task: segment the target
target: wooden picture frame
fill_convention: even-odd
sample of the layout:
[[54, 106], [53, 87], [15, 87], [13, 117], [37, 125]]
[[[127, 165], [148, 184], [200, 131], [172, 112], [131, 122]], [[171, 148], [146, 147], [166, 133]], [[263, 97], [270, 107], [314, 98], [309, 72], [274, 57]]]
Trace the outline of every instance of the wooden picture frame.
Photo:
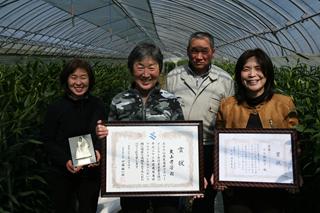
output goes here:
[[202, 157], [202, 121], [148, 121], [136, 122], [117, 122], [107, 123], [108, 135], [102, 149], [102, 171], [101, 197], [156, 196], [190, 196], [203, 194], [203, 179], [204, 175]]
[[214, 179], [215, 187], [227, 186], [246, 187], [277, 188], [298, 188], [299, 184], [297, 160], [297, 135], [296, 130], [292, 129], [219, 129], [215, 131], [214, 150]]

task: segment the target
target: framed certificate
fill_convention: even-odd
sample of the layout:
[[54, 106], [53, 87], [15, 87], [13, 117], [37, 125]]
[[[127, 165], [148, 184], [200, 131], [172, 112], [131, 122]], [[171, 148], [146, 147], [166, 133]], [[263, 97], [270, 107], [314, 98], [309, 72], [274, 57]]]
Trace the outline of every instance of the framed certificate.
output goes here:
[[106, 197], [119, 196], [123, 197], [130, 196], [186, 196], [203, 194], [203, 181], [202, 142], [202, 121], [167, 121], [145, 122], [113, 122], [107, 124], [108, 131], [108, 135], [102, 149], [102, 173], [101, 196]]
[[297, 165], [297, 135], [295, 129], [221, 129], [215, 131], [214, 165], [214, 180], [216, 186], [232, 186], [255, 187], [290, 188], [297, 188], [299, 184]]

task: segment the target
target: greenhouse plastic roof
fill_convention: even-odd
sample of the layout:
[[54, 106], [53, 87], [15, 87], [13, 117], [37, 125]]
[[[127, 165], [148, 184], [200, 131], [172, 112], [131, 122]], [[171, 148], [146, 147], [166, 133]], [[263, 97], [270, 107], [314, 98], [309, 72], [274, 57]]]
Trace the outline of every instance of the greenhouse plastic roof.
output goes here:
[[158, 45], [162, 50], [166, 58], [186, 57], [186, 46], [190, 34], [196, 31], [208, 31], [215, 37], [216, 58], [236, 60], [244, 50], [259, 47], [265, 50], [270, 56], [287, 59], [292, 58], [298, 58], [319, 63], [320, 41], [320, 0], [176, 0], [0, 0], [0, 54], [5, 56], [12, 55], [31, 55], [112, 58], [126, 58], [131, 49], [138, 43], [144, 41], [150, 41]]

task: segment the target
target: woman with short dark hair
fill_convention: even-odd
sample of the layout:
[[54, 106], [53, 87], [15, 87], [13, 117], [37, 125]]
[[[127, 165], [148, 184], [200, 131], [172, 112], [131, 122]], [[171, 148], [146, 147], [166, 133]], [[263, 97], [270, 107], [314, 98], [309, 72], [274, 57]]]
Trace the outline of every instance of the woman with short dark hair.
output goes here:
[[128, 57], [128, 63], [127, 63], [129, 71], [132, 73], [133, 73], [134, 69], [134, 64], [136, 61], [140, 61], [144, 59], [145, 57], [149, 57], [151, 58], [158, 64], [160, 73], [162, 71], [163, 63], [163, 56], [159, 47], [155, 46], [154, 44], [148, 43], [142, 43], [138, 45], [130, 52], [130, 53]]
[[[64, 95], [49, 106], [44, 120], [43, 137], [44, 145], [50, 161], [50, 172], [48, 175], [48, 182], [50, 193], [53, 203], [54, 211], [58, 213], [64, 212], [73, 213], [96, 213], [100, 186], [100, 170], [98, 165], [100, 158], [100, 144], [95, 135], [95, 126], [97, 121], [105, 118], [106, 114], [105, 108], [103, 102], [99, 99], [91, 95], [90, 92], [94, 85], [94, 74], [90, 65], [85, 61], [79, 59], [75, 59], [67, 63], [60, 75], [60, 82], [65, 91]], [[97, 163], [90, 163], [89, 159], [85, 159], [87, 165], [74, 166], [72, 161], [72, 157], [69, 145], [69, 139], [74, 137], [87, 138], [83, 136], [89, 134], [91, 135]]]
[[[159, 48], [153, 44], [149, 43], [140, 43], [131, 52], [128, 57], [128, 68], [133, 78], [132, 86], [126, 91], [120, 93], [115, 96], [112, 101], [108, 118], [108, 122], [117, 121], [154, 121], [159, 120], [163, 121], [168, 120], [182, 120], [184, 119], [181, 107], [176, 97], [172, 94], [164, 90], [160, 89], [159, 78], [163, 62], [163, 57]], [[121, 197], [120, 201], [122, 210], [120, 212], [129, 213], [145, 213], [149, 209], [150, 203], [154, 213], [178, 213], [179, 197]], [[99, 122], [96, 129], [97, 136], [104, 139], [107, 135], [107, 128]]]

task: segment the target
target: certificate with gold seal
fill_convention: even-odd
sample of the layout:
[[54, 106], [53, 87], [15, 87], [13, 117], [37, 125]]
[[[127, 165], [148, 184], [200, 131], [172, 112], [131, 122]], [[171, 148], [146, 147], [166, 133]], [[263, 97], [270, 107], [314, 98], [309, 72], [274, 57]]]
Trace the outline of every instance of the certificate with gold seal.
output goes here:
[[103, 160], [102, 161], [102, 196], [180, 196], [184, 195], [189, 196], [203, 193], [203, 183], [202, 146], [202, 121], [191, 121], [167, 122], [159, 121], [157, 122], [120, 122], [107, 124], [108, 134], [102, 153]]

